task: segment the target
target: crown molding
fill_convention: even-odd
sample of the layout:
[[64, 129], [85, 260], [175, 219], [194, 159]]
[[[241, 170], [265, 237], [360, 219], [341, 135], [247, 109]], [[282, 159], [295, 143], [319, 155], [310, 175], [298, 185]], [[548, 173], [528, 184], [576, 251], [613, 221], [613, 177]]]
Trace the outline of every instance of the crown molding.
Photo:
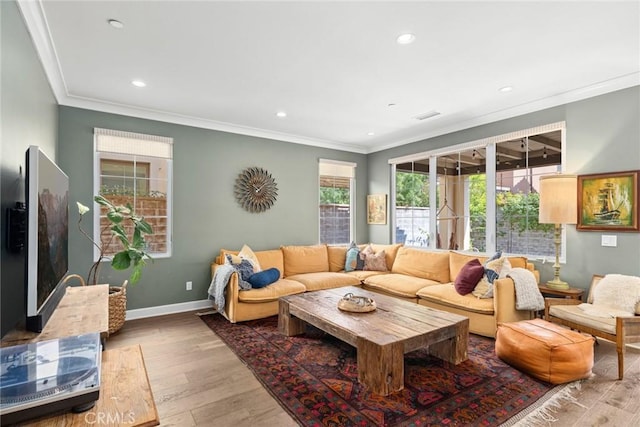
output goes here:
[[634, 73], [544, 98], [461, 121], [452, 125], [430, 130], [418, 136], [370, 146], [343, 143], [237, 125], [162, 111], [147, 109], [76, 96], [69, 94], [57, 57], [55, 49], [42, 7], [41, 0], [18, 0], [17, 2], [42, 64], [55, 97], [59, 105], [81, 108], [97, 111], [171, 123], [255, 137], [364, 154], [374, 153], [454, 132], [573, 102], [627, 88], [640, 85], [640, 72]]
[[382, 151], [404, 145], [471, 128], [558, 106], [586, 99], [616, 91], [640, 85], [640, 71], [626, 75], [552, 96], [532, 101], [462, 121], [452, 125], [431, 130], [419, 136], [395, 141], [390, 143], [370, 148], [366, 154]]
[[63, 99], [58, 101], [60, 105], [85, 109], [96, 111], [170, 123], [237, 134], [254, 137], [318, 147], [357, 153], [366, 154], [366, 148], [362, 146], [332, 142], [326, 140], [316, 139], [285, 133], [238, 125], [162, 111], [129, 106], [124, 104], [113, 103], [87, 98], [66, 95]]

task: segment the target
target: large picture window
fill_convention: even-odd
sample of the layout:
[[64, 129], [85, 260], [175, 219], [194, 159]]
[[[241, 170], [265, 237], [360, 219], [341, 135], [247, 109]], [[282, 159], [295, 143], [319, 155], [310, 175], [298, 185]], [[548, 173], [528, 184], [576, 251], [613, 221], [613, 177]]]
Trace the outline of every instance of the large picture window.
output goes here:
[[564, 136], [564, 122], [532, 129], [391, 160], [394, 180], [393, 217], [396, 241], [412, 246], [467, 251], [492, 252], [499, 250], [511, 254], [521, 254], [533, 258], [554, 256], [553, 229], [551, 225], [538, 223], [539, 185], [540, 177], [562, 171], [562, 156]]
[[348, 244], [355, 239], [353, 233], [355, 177], [356, 163], [320, 159], [319, 166], [319, 200], [320, 236], [320, 243], [331, 244]]
[[[172, 138], [95, 128], [94, 132], [95, 142], [95, 161], [94, 194], [100, 194], [117, 205], [131, 205], [137, 215], [143, 216], [153, 229], [153, 234], [145, 237], [148, 245], [147, 252], [156, 257], [171, 256], [171, 206], [172, 160]], [[105, 244], [109, 239], [109, 222], [102, 211], [96, 211], [94, 215], [94, 232], [96, 241], [100, 240]], [[114, 254], [121, 250], [121, 243], [114, 238], [106, 249], [106, 256]]]

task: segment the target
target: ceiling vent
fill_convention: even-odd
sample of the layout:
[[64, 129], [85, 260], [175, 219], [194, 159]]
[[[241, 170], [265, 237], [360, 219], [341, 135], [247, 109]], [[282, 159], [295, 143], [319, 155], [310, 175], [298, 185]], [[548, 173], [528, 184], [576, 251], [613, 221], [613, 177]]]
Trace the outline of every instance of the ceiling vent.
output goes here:
[[415, 119], [419, 120], [423, 120], [440, 115], [440, 112], [433, 110], [428, 112], [420, 114], [414, 117]]

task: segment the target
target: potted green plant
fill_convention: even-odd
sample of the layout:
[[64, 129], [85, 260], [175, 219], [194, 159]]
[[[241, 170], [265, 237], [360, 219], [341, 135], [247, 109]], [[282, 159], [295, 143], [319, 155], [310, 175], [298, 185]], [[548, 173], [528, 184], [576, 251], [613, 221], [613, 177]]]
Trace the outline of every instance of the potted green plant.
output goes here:
[[[116, 205], [100, 195], [94, 197], [95, 202], [102, 207], [106, 208], [106, 216], [108, 222], [100, 233], [100, 243], [96, 242], [88, 233], [83, 230], [81, 225], [84, 214], [91, 210], [86, 206], [77, 202], [79, 214], [78, 227], [81, 233], [90, 240], [99, 251], [98, 259], [90, 268], [87, 277], [86, 283], [94, 286], [98, 283], [100, 267], [103, 260], [107, 257], [106, 252], [116, 237], [122, 245], [122, 249], [113, 255], [111, 262], [112, 267], [117, 270], [125, 270], [132, 268], [129, 280], [133, 284], [138, 283], [147, 259], [152, 259], [146, 251], [147, 247], [144, 235], [153, 233], [152, 228], [142, 217], [137, 215], [130, 204], [122, 205]], [[128, 281], [125, 281], [121, 287], [109, 286], [109, 333], [113, 333], [119, 330], [124, 323], [126, 311], [126, 288]], [[134, 228], [130, 239], [127, 228]], [[104, 236], [109, 229], [108, 238], [103, 240]]]
[[[97, 284], [101, 262], [104, 260], [106, 250], [111, 244], [114, 238], [118, 238], [122, 245], [122, 249], [113, 256], [111, 262], [112, 267], [117, 270], [125, 270], [133, 267], [129, 280], [133, 285], [138, 282], [142, 274], [142, 270], [146, 263], [146, 259], [152, 259], [146, 251], [146, 243], [144, 235], [153, 233], [152, 228], [142, 217], [136, 215], [131, 205], [115, 205], [101, 195], [94, 196], [94, 201], [107, 209], [106, 216], [109, 222], [101, 231], [100, 236], [104, 235], [108, 228], [111, 231], [108, 240], [98, 243], [87, 233], [82, 229], [81, 224], [83, 217], [90, 209], [77, 201], [80, 217], [78, 223], [78, 227], [81, 233], [88, 238], [99, 251], [99, 255], [97, 260], [90, 269], [87, 278], [87, 284]], [[133, 233], [130, 239], [126, 231], [127, 225], [133, 226]]]

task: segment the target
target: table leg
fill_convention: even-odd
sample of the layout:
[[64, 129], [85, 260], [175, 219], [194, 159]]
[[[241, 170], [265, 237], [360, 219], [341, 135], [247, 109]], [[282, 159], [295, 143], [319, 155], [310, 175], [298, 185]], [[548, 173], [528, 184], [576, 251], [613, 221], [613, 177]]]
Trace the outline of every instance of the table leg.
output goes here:
[[357, 355], [358, 377], [359, 382], [365, 385], [374, 393], [385, 396], [404, 389], [404, 345], [401, 343], [394, 343], [383, 346], [378, 345], [362, 338], [358, 338], [357, 343]]
[[468, 351], [467, 353], [469, 338], [469, 324], [468, 319], [464, 322], [461, 322], [456, 325], [456, 334], [455, 336], [440, 342], [434, 343], [429, 345], [429, 352], [430, 354], [450, 363], [454, 364], [458, 364], [468, 359]]
[[289, 336], [299, 335], [305, 332], [305, 322], [295, 317], [290, 314], [290, 309], [289, 302], [284, 298], [279, 299], [279, 309], [278, 326], [280, 333]]

